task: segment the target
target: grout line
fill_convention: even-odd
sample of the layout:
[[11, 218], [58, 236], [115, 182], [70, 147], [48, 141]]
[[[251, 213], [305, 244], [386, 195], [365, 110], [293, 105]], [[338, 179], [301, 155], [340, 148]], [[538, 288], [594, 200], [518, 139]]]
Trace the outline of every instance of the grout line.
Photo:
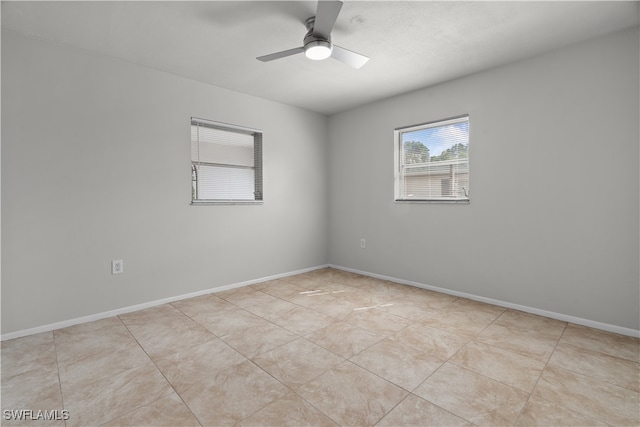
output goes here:
[[336, 425], [340, 426], [339, 422], [333, 418], [328, 414], [327, 414], [321, 410], [312, 403], [310, 402], [303, 396], [294, 390], [292, 390], [292, 392], [321, 414], [327, 418], [335, 423]]
[[[635, 392], [640, 394], [640, 391], [628, 388], [622, 385], [611, 382], [609, 380], [596, 377], [588, 373], [575, 370], [569, 367], [565, 367], [557, 366], [557, 369], [562, 369], [573, 373], [582, 376], [617, 387]], [[634, 363], [640, 370], [640, 363], [614, 355], [603, 353], [597, 350], [594, 350], [590, 348], [585, 348], [573, 345], [570, 343], [563, 343], [563, 344], [585, 352], [595, 353], [606, 358], [610, 358], [624, 362]], [[550, 361], [557, 348], [560, 344], [569, 325], [567, 324], [564, 329], [557, 342], [547, 363]]]
[[[319, 328], [305, 335], [300, 335], [292, 331], [289, 331], [299, 336], [296, 340], [303, 339], [308, 342], [321, 348], [339, 357], [343, 360], [336, 365], [330, 367], [320, 373], [312, 378], [307, 380], [305, 384], [315, 380], [329, 371], [336, 368], [339, 365], [348, 362], [359, 368], [363, 369], [382, 380], [402, 389], [405, 390], [404, 388], [386, 379], [351, 361], [350, 359], [356, 356], [352, 355], [350, 358], [346, 358], [341, 355], [337, 354], [321, 345], [307, 339], [306, 336], [325, 328]], [[258, 365], [253, 359], [249, 358], [245, 355], [247, 358], [259, 368], [271, 376], [276, 380], [288, 388], [294, 393], [318, 411], [325, 416], [338, 424], [336, 420], [335, 420], [305, 399], [293, 389], [286, 384]], [[333, 317], [315, 310], [311, 307], [307, 307], [268, 293], [264, 291], [258, 291], [270, 295], [274, 297], [293, 304], [303, 308], [311, 310], [332, 318], [337, 321], [329, 325], [325, 327], [327, 327], [343, 321], [343, 320]], [[359, 354], [383, 340], [387, 338], [393, 334], [388, 334], [390, 335], [386, 335], [365, 349], [362, 350], [358, 353], [356, 355]], [[275, 349], [268, 350], [259, 354], [263, 354], [272, 351], [285, 345], [289, 344], [294, 341], [292, 341], [273, 348]], [[373, 331], [350, 324], [350, 325], [355, 327], [369, 332], [374, 333]], [[260, 410], [265, 409], [263, 407], [253, 413], [244, 419], [248, 418]], [[276, 326], [280, 327], [286, 330], [286, 328], [276, 324]], [[266, 405], [265, 407], [275, 402], [273, 401]], [[382, 419], [389, 411], [379, 419]], [[259, 316], [263, 319], [269, 321], [261, 316]], [[403, 329], [409, 326], [407, 325], [401, 329]], [[233, 304], [233, 302], [229, 301], [228, 302]], [[407, 397], [410, 393], [408, 391]], [[253, 357], [260, 356], [257, 355]], [[380, 421], [378, 420], [376, 423]]]
[[[516, 423], [521, 417], [525, 409], [531, 400], [532, 396], [546, 369], [562, 337], [568, 326], [566, 321], [562, 332], [558, 338], [554, 347], [546, 361], [538, 377], [533, 386], [525, 403], [518, 414], [516, 419]], [[568, 407], [564, 409], [569, 409]]]
[[240, 420], [243, 421], [251, 417], [260, 411], [281, 399], [293, 391], [293, 389], [257, 364], [256, 362], [250, 359], [245, 356], [246, 360], [255, 366], [255, 367], [263, 372], [272, 378], [290, 391], [281, 396], [269, 402], [255, 410], [245, 417]]
[[[55, 336], [55, 331], [51, 331], [52, 340], [54, 345], [54, 352], [56, 363], [57, 374], [58, 380], [58, 388], [60, 395], [62, 410], [66, 410], [64, 403], [64, 396], [62, 392], [62, 383], [60, 375], [60, 368], [58, 358], [58, 353], [57, 344]], [[63, 420], [65, 427], [67, 424], [67, 420]], [[71, 414], [68, 415], [71, 417]]]
[[[205, 426], [196, 415], [178, 392], [172, 383], [168, 379], [162, 370], [158, 367], [156, 363], [131, 331], [129, 327], [120, 317], [121, 316], [116, 316], [126, 329], [130, 335], [140, 348], [145, 354], [149, 360], [163, 377], [173, 391], [180, 399], [185, 406], [200, 425], [201, 426]], [[121, 416], [129, 414], [139, 409], [150, 405], [169, 396], [164, 396], [154, 401], [150, 402], [135, 409]], [[121, 417], [118, 416], [111, 420]]]
[[373, 425], [374, 427], [378, 425], [382, 420], [405, 401], [409, 396], [414, 395], [410, 392], [408, 392], [406, 396], [403, 398], [391, 408], [382, 415]]

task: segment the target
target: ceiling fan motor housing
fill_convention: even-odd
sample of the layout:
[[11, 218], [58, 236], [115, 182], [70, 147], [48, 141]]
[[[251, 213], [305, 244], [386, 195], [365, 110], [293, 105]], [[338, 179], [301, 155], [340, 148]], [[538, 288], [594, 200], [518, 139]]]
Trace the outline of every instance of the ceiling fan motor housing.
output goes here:
[[330, 38], [325, 38], [314, 33], [314, 29], [315, 17], [311, 17], [305, 21], [305, 25], [308, 31], [303, 40], [303, 44], [306, 56], [312, 59], [320, 60], [325, 59], [331, 55], [333, 48]]

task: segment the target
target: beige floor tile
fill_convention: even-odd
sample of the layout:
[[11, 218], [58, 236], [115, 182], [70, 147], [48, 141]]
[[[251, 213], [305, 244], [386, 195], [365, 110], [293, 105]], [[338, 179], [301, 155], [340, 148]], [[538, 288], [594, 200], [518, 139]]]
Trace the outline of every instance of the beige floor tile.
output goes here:
[[[323, 269], [285, 278], [201, 296], [54, 331], [1, 342], [1, 375], [2, 410], [69, 410], [68, 427], [90, 425], [283, 426], [292, 425], [344, 426], [467, 425], [555, 426], [640, 425], [640, 339], [628, 337], [335, 269]], [[65, 426], [65, 421], [15, 421], [2, 419], [2, 425]]]
[[345, 298], [336, 298], [332, 301], [326, 301], [322, 302], [314, 307], [315, 310], [340, 320], [344, 320], [348, 316], [355, 312], [353, 311], [362, 306]]
[[246, 306], [244, 309], [260, 317], [268, 320], [282, 316], [286, 316], [290, 312], [300, 307], [299, 306], [288, 301], [280, 299], [278, 300], [266, 305], [262, 304], [250, 305]]
[[567, 324], [564, 322], [514, 310], [507, 310], [491, 325], [479, 334], [478, 341], [521, 354], [521, 355], [545, 362], [548, 360]]
[[296, 387], [316, 377], [344, 360], [343, 358], [303, 338], [294, 341], [276, 348], [270, 351], [260, 354], [252, 359], [256, 364], [280, 381], [290, 387]]
[[572, 426], [577, 427], [600, 426], [605, 426], [605, 424], [576, 412], [570, 410], [561, 406], [534, 396], [530, 398], [519, 418], [515, 425], [524, 427], [531, 426], [547, 427], [552, 426]]
[[377, 333], [389, 335], [403, 329], [412, 323], [408, 320], [374, 308], [370, 309], [355, 311], [344, 319], [344, 321], [351, 324], [371, 331]]
[[156, 360], [156, 365], [176, 390], [176, 391], [181, 392], [197, 382], [205, 382], [219, 372], [230, 368], [247, 360], [244, 356], [219, 339], [214, 339], [205, 343], [176, 352], [167, 357]]
[[409, 299], [426, 307], [431, 308], [444, 307], [459, 299], [457, 297], [412, 286], [407, 285], [404, 294]]
[[458, 299], [450, 304], [431, 310], [429, 314], [422, 319], [421, 323], [456, 334], [472, 337], [480, 333], [495, 320], [498, 316], [504, 312], [503, 308], [464, 299]]
[[560, 342], [570, 344], [576, 347], [582, 348], [625, 359], [640, 363], [640, 339], [633, 337], [621, 335], [609, 332], [572, 324], [568, 324]]
[[518, 417], [528, 398], [529, 394], [515, 388], [447, 362], [414, 391], [415, 394], [472, 423], [480, 426], [513, 425]]
[[278, 326], [266, 321], [262, 325], [243, 330], [222, 337], [220, 338], [247, 358], [252, 358], [258, 355], [299, 338], [299, 336]]
[[72, 326], [54, 331], [57, 357], [58, 362], [62, 362], [73, 359], [80, 359], [101, 354], [110, 353], [118, 349], [130, 346], [135, 340], [123, 323], [118, 317], [112, 317], [92, 322]]
[[406, 391], [359, 367], [347, 361], [340, 364], [313, 380], [303, 385], [296, 390], [304, 399], [340, 425], [349, 426], [370, 426], [374, 424], [402, 400], [407, 395]]
[[492, 316], [495, 320], [508, 310], [507, 309], [494, 305], [486, 303], [465, 298], [458, 298], [446, 307], [449, 308], [453, 311], [461, 310], [462, 311], [471, 311], [477, 313], [481, 313]]
[[232, 308], [223, 310], [216, 312], [193, 314], [192, 319], [215, 335], [219, 337], [227, 335], [264, 324], [264, 319], [244, 309], [234, 306]]
[[431, 356], [411, 347], [405, 346], [389, 339], [385, 339], [360, 353], [350, 359], [354, 363], [383, 378], [409, 391], [413, 390], [438, 368], [443, 364], [444, 360]]
[[449, 361], [450, 362], [527, 392], [530, 393], [538, 380], [545, 366], [544, 362], [522, 356], [518, 354], [482, 343], [474, 342], [470, 342], [453, 356]]
[[47, 368], [56, 369], [56, 351], [52, 332], [46, 332], [25, 337], [4, 341], [1, 344], [1, 372], [0, 376], [3, 378], [9, 378], [27, 371], [42, 368]]
[[411, 294], [411, 286], [405, 285], [388, 280], [384, 280], [382, 286], [382, 291], [390, 294], [394, 294], [400, 296], [405, 296]]
[[410, 326], [390, 336], [391, 339], [400, 343], [414, 348], [432, 356], [445, 360], [449, 358], [454, 354], [468, 342], [470, 338], [466, 336], [457, 335], [440, 329], [430, 327], [420, 323], [415, 323]]
[[326, 281], [335, 282], [347, 282], [359, 276], [358, 274], [346, 271], [333, 268], [323, 268], [308, 273], [309, 275]]
[[[28, 364], [29, 369], [11, 372], [11, 376], [3, 374], [1, 380], [1, 385], [0, 389], [2, 414], [0, 424], [4, 426], [46, 426], [65, 427], [62, 398], [55, 364], [43, 363], [42, 357], [38, 357], [38, 361]], [[4, 365], [6, 361], [2, 358], [3, 370], [8, 370]], [[48, 411], [46, 415], [38, 411]], [[43, 418], [51, 415], [53, 419]], [[28, 353], [25, 358], [30, 359]]]
[[356, 291], [342, 294], [339, 298], [348, 301], [356, 305], [358, 309], [362, 309], [370, 307], [386, 306], [395, 303], [400, 300], [400, 296], [395, 297], [384, 293], [380, 293], [376, 291], [369, 291], [357, 288]]
[[119, 316], [134, 337], [152, 359], [159, 359], [186, 348], [197, 345], [215, 338], [213, 334], [201, 325], [170, 305], [144, 310], [133, 315], [129, 314]]
[[326, 292], [330, 295], [336, 298], [340, 298], [350, 294], [358, 292], [362, 292], [360, 289], [353, 287], [347, 285], [343, 283], [329, 282], [322, 282], [319, 288], [322, 293]]
[[308, 291], [309, 290], [295, 285], [282, 279], [272, 281], [263, 283], [258, 288], [257, 285], [253, 285], [263, 292], [278, 298], [286, 300], [291, 297], [294, 297], [298, 295], [302, 292]]
[[126, 325], [144, 325], [154, 320], [162, 321], [173, 318], [176, 316], [183, 315], [183, 313], [179, 312], [172, 304], [163, 304], [158, 306], [153, 307], [133, 312], [123, 314], [116, 316]]
[[196, 383], [191, 387], [180, 393], [184, 401], [203, 426], [221, 426], [234, 425], [287, 394], [289, 389], [251, 362], [246, 361], [218, 373], [207, 381]]
[[533, 392], [533, 396], [553, 402], [563, 407], [588, 417], [593, 418], [612, 425], [632, 425], [636, 426], [640, 424], [640, 393], [607, 383], [563, 369], [554, 367], [547, 367], [543, 373]]
[[563, 343], [559, 343], [549, 361], [549, 366], [562, 368], [632, 390], [640, 393], [640, 364], [626, 359], [623, 359]]
[[199, 427], [200, 425], [194, 416], [177, 394], [173, 393], [168, 396], [137, 409], [118, 418], [109, 421], [102, 425], [105, 427], [175, 427]]
[[362, 290], [351, 286], [343, 282], [328, 281], [324, 281], [319, 284], [319, 289], [324, 292], [329, 292], [335, 297], [339, 297], [347, 295], [351, 293], [362, 292]]
[[264, 293], [252, 286], [245, 286], [237, 288], [218, 292], [217, 291], [214, 295], [240, 307], [245, 307], [248, 305], [254, 305], [258, 303], [258, 301], [267, 302], [271, 301], [275, 297]]
[[47, 365], [43, 365], [29, 370], [24, 371], [12, 376], [2, 376], [1, 381], [0, 393], [2, 398], [1, 402], [2, 410], [18, 410], [22, 409], [43, 410], [63, 410], [61, 391], [57, 370], [55, 366]]
[[385, 281], [383, 280], [368, 276], [360, 275], [356, 275], [350, 279], [347, 283], [349, 286], [356, 287], [370, 293], [378, 289], [383, 285]]
[[236, 309], [237, 306], [227, 301], [212, 294], [208, 294], [179, 301], [177, 301], [170, 304], [186, 315], [190, 317], [207, 315], [220, 313], [220, 312], [231, 309]]
[[385, 304], [379, 309], [411, 321], [418, 321], [430, 314], [430, 308], [427, 306], [418, 302], [403, 297], [393, 301], [393, 303]]
[[299, 335], [305, 335], [326, 327], [338, 321], [338, 320], [327, 315], [309, 308], [301, 307], [296, 307], [282, 316], [275, 316], [270, 318], [269, 320], [278, 325], [290, 331]]
[[349, 358], [357, 354], [381, 340], [385, 337], [385, 334], [379, 334], [357, 327], [345, 322], [338, 322], [322, 329], [315, 331], [306, 337], [309, 341], [313, 342], [330, 351], [345, 358]]
[[141, 366], [111, 377], [102, 379], [80, 387], [72, 387], [68, 389], [63, 386], [62, 391], [65, 409], [69, 410], [70, 417], [66, 426], [77, 426], [98, 425], [126, 414], [159, 399], [170, 395], [173, 391], [169, 384], [164, 377], [152, 363], [148, 363]]
[[509, 309], [504, 312], [494, 323], [509, 327], [509, 328], [524, 332], [533, 332], [557, 338], [561, 336], [567, 324], [567, 322], [557, 320], [537, 315]]
[[[58, 363], [60, 380], [63, 388], [68, 389], [75, 387], [83, 387], [87, 384], [98, 380], [116, 375], [145, 364], [150, 361], [149, 357], [135, 340], [131, 336], [128, 343], [124, 344], [120, 343], [110, 349], [99, 352], [94, 352], [81, 354], [77, 357], [70, 357]], [[62, 345], [57, 345], [59, 349]]]
[[544, 333], [544, 331], [537, 332], [531, 331], [524, 332], [510, 326], [494, 323], [481, 332], [476, 338], [477, 341], [517, 353], [523, 356], [535, 359], [544, 362], [548, 361], [558, 342], [559, 338]]
[[379, 303], [384, 303], [396, 301], [406, 298], [406, 288], [405, 286], [382, 280], [375, 279], [369, 280], [365, 280], [366, 285], [352, 286], [353, 289], [357, 289], [356, 292], [363, 296], [367, 296]]
[[65, 427], [65, 420], [69, 415], [62, 409], [30, 409], [28, 410], [20, 409], [18, 410], [12, 410], [9, 412], [3, 412], [2, 417], [2, 426], [21, 427], [39, 427], [43, 426], [52, 427]]
[[336, 299], [332, 292], [332, 291], [321, 289], [323, 288], [319, 288], [314, 290], [309, 290], [303, 291], [297, 295], [289, 296], [286, 300], [295, 304], [305, 307], [310, 308], [314, 308], [324, 303], [333, 303]]
[[262, 291], [270, 287], [276, 286], [282, 284], [284, 285], [290, 283], [283, 278], [278, 278], [253, 284], [248, 287], [250, 287], [257, 290]]
[[456, 416], [445, 410], [412, 394], [408, 396], [379, 422], [376, 425], [376, 427], [396, 427], [400, 426], [411, 427], [418, 427], [465, 426], [471, 427], [471, 424], [461, 418]]
[[310, 290], [317, 288], [325, 281], [319, 277], [311, 273], [306, 273], [297, 275], [289, 276], [282, 279], [305, 289]]
[[[267, 305], [272, 304], [281, 299], [269, 294], [259, 291], [254, 291], [254, 292], [243, 294], [240, 291], [238, 295], [231, 298], [229, 296], [223, 297], [237, 306], [245, 308], [245, 307], [259, 305]], [[250, 287], [246, 287], [246, 289], [251, 289]]]
[[290, 427], [310, 426], [325, 427], [335, 427], [337, 424], [305, 401], [296, 394], [291, 392], [252, 415], [238, 424], [238, 427], [263, 427], [267, 426]]
[[194, 346], [215, 338], [213, 334], [204, 327], [189, 319], [180, 324], [164, 327], [161, 325], [152, 326], [148, 328], [141, 329], [137, 327], [131, 329], [136, 339], [151, 358], [156, 359], [164, 357], [182, 349]]

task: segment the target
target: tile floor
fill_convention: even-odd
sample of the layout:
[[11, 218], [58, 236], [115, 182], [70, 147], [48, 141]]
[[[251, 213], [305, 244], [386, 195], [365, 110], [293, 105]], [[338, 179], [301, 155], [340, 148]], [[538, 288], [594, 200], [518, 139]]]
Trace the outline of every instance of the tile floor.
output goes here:
[[[59, 330], [3, 342], [1, 364], [3, 425], [129, 426], [153, 425], [162, 426], [370, 426], [434, 426], [438, 425], [543, 426], [640, 425], [640, 340], [338, 270], [326, 269], [195, 298]], [[68, 420], [20, 422], [6, 419], [6, 410], [51, 410], [68, 411]]]

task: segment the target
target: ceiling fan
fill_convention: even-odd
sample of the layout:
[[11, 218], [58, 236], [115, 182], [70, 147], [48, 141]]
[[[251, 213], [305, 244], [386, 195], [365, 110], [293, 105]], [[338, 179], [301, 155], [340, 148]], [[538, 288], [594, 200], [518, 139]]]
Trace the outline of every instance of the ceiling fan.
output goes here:
[[318, 1], [317, 11], [315, 16], [308, 18], [305, 22], [307, 32], [303, 40], [303, 46], [271, 54], [258, 57], [257, 59], [261, 61], [266, 62], [305, 52], [306, 57], [315, 60], [322, 60], [330, 57], [353, 67], [357, 69], [363, 66], [369, 59], [368, 57], [335, 45], [331, 41], [331, 32], [337, 19], [339, 13], [342, 7], [342, 2], [338, 0], [333, 1]]

